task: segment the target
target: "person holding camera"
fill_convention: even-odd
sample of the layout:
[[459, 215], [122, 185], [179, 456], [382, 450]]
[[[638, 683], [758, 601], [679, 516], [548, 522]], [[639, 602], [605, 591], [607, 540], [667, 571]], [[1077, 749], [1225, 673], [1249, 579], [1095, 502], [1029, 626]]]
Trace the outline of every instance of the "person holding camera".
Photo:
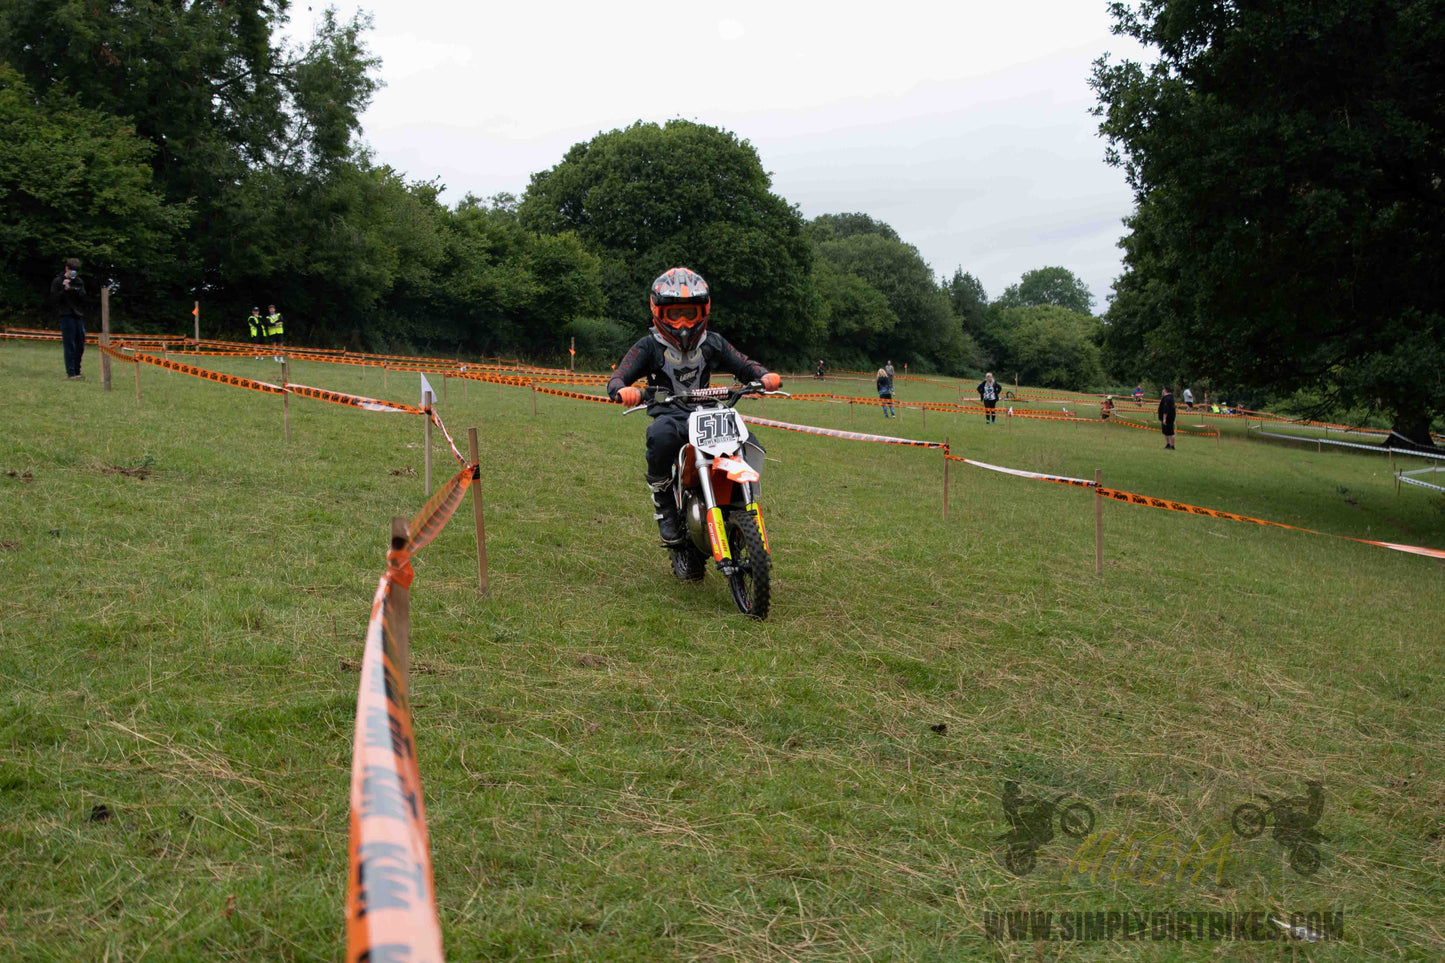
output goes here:
[[65, 370], [70, 381], [83, 380], [81, 364], [85, 346], [85, 332], [83, 320], [83, 300], [86, 294], [84, 280], [79, 276], [80, 260], [73, 257], [66, 260], [62, 273], [52, 280], [49, 297], [58, 310], [62, 339]]

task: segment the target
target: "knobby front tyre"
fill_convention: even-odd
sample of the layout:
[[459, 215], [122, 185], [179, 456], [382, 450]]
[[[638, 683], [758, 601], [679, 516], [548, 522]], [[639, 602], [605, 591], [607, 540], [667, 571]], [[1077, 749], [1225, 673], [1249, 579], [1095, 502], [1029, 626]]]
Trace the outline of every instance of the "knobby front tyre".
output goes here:
[[770, 605], [770, 557], [766, 550], [754, 516], [744, 510], [734, 510], [726, 521], [726, 530], [735, 570], [728, 578], [735, 603], [742, 613], [756, 619], [766, 619]]
[[704, 578], [708, 559], [689, 542], [683, 545], [670, 547], [672, 574], [681, 581], [697, 581]]

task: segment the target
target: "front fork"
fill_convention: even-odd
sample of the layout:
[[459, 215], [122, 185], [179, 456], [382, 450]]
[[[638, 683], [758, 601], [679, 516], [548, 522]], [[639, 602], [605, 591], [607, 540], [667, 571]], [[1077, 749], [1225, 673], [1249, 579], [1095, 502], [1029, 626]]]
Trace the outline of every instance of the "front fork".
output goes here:
[[[699, 450], [696, 454], [695, 465], [706, 508], [705, 517], [713, 559], [726, 570], [731, 567], [732, 557], [727, 538], [722, 510], [717, 504], [711, 480], [712, 461]], [[746, 511], [754, 515], [763, 541], [765, 551], [769, 551], [767, 536], [760, 507], [757, 502], [755, 484], [750, 482], [742, 482]]]

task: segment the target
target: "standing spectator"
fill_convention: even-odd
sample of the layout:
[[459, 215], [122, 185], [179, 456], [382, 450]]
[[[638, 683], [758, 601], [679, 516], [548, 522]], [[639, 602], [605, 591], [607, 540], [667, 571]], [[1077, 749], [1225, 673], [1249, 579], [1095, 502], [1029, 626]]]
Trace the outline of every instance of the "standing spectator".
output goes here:
[[268, 314], [266, 318], [266, 329], [272, 344], [276, 346], [284, 346], [284, 333], [282, 316], [274, 304], [268, 306]]
[[1194, 397], [1191, 389], [1187, 387], [1183, 391], [1183, 400], [1189, 410], [1194, 410]]
[[1157, 416], [1162, 425], [1162, 432], [1166, 441], [1166, 450], [1174, 450], [1175, 421], [1176, 413], [1173, 396], [1169, 385], [1164, 385], [1161, 390], [1161, 397], [1158, 408]]
[[993, 373], [987, 372], [984, 381], [980, 383], [977, 389], [985, 408], [986, 424], [995, 423], [996, 416], [995, 409], [1000, 393], [999, 385], [995, 381]]
[[885, 370], [891, 386], [895, 377], [895, 370], [890, 359], [885, 363]]
[[251, 314], [247, 318], [251, 340], [253, 344], [258, 344], [262, 343], [263, 332], [265, 331], [265, 326], [262, 319], [259, 306], [253, 306]]
[[64, 367], [69, 380], [84, 380], [80, 369], [85, 346], [85, 331], [83, 321], [83, 300], [86, 294], [85, 283], [78, 273], [81, 263], [79, 259], [73, 257], [66, 260], [61, 274], [54, 278], [50, 287], [50, 299], [57, 308], [62, 336]]
[[877, 390], [879, 397], [883, 402], [884, 417], [896, 417], [896, 411], [891, 403], [893, 395], [892, 382], [885, 369], [878, 369], [876, 379]]

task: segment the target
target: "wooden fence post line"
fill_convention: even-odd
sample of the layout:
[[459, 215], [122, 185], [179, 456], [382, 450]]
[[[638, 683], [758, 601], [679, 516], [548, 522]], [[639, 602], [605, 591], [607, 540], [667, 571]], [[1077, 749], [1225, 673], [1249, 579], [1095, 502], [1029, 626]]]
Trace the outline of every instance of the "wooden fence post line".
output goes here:
[[139, 371], [141, 364], [137, 359], [133, 359], [133, 364], [135, 376], [136, 397], [137, 405], [140, 406], [141, 402], [141, 390], [139, 376]]
[[569, 353], [569, 371], [575, 371], [575, 337], [572, 337], [570, 342]]
[[110, 316], [109, 297], [110, 291], [108, 285], [102, 285], [100, 294], [101, 314], [101, 324], [100, 343], [103, 349], [101, 355], [102, 384], [105, 391], [112, 391], [112, 373], [110, 356], [105, 351], [110, 345]]
[[851, 398], [848, 402], [848, 407], [850, 418], [850, 427], [852, 427], [854, 423], [853, 418], [853, 413], [854, 403]]
[[922, 424], [921, 426], [922, 430], [926, 430], [926, 407], [920, 409], [922, 416]]
[[429, 497], [432, 490], [431, 471], [431, 410], [433, 406], [433, 399], [431, 391], [426, 391], [423, 398], [424, 416], [424, 481], [425, 491]]
[[[285, 439], [288, 444], [291, 441], [289, 427], [289, 391], [283, 390], [283, 420], [285, 431]], [[284, 390], [289, 382], [289, 364], [282, 361], [281, 374], [282, 386]]]
[[534, 381], [531, 386], [533, 414], [535, 418], [537, 414], [537, 402], [536, 398], [537, 394], [537, 388]]
[[387, 389], [387, 366], [383, 363], [382, 367], [383, 379], [383, 391], [385, 392]]
[[200, 338], [199, 319], [199, 302], [197, 299], [194, 304], [194, 309], [193, 313], [194, 319], [194, 332], [197, 345], [199, 347]]
[[1095, 476], [1095, 500], [1096, 562], [1096, 575], [1103, 575], [1102, 513], [1102, 507], [1103, 501], [1101, 492], [1102, 484], [1102, 471], [1096, 469]]
[[[473, 497], [474, 513], [479, 569], [479, 594], [484, 597], [489, 593], [488, 568], [483, 503], [480, 491], [480, 476], [474, 478], [471, 485]], [[469, 433], [470, 459], [472, 465], [479, 465], [479, 449], [477, 428], [470, 428]]]
[[[390, 588], [384, 619], [385, 630], [393, 640], [398, 658], [398, 668], [402, 687], [410, 688], [409, 666], [409, 588], [393, 581]], [[411, 545], [406, 517], [393, 516], [390, 523], [389, 548], [394, 551], [408, 549]]]

